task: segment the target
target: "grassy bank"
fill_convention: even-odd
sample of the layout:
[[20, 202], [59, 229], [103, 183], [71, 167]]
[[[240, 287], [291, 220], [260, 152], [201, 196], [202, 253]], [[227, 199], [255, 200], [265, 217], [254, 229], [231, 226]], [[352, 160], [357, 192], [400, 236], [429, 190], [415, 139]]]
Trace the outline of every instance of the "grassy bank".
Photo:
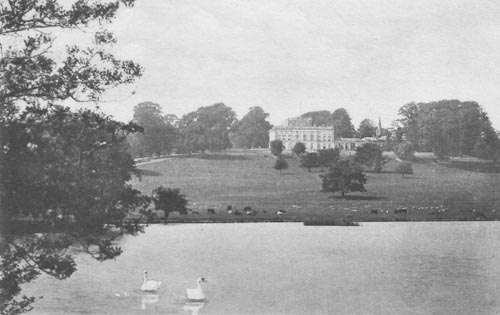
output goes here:
[[[298, 166], [297, 158], [288, 158], [289, 169], [280, 173], [272, 168], [274, 158], [267, 150], [251, 151], [240, 151], [167, 158], [154, 163], [149, 162], [138, 167], [143, 170], [142, 180], [134, 179], [131, 183], [138, 189], [149, 194], [156, 186], [179, 187], [190, 201], [188, 207], [193, 210], [189, 215], [172, 214], [170, 218], [172, 222], [211, 221], [220, 222], [321, 220], [334, 218], [358, 221], [431, 220], [494, 220], [500, 218], [500, 174], [492, 172], [496, 166], [488, 165], [479, 168], [478, 161], [451, 161], [444, 163], [437, 162], [431, 155], [422, 154], [413, 165], [414, 175], [401, 176], [393, 173], [397, 161], [391, 160], [386, 166], [382, 174], [367, 173], [366, 193], [352, 193], [343, 198], [336, 194], [321, 192], [320, 169], [314, 169], [310, 172]], [[244, 207], [250, 207], [257, 213], [245, 214]], [[232, 205], [233, 213], [227, 214], [227, 205]], [[207, 214], [207, 208], [215, 210], [216, 214]], [[283, 213], [277, 214], [281, 209]]]

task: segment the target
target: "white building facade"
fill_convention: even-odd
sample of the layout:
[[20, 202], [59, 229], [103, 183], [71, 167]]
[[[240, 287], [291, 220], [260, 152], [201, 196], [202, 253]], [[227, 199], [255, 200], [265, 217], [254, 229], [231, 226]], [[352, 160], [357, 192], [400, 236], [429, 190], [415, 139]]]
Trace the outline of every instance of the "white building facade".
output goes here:
[[299, 117], [295, 118], [289, 119], [280, 126], [273, 127], [269, 132], [269, 137], [270, 141], [277, 140], [281, 140], [286, 150], [292, 150], [297, 142], [301, 142], [305, 144], [307, 151], [315, 151], [323, 149], [331, 149], [335, 148], [334, 137], [334, 130], [333, 126], [313, 126], [310, 118], [305, 118]]

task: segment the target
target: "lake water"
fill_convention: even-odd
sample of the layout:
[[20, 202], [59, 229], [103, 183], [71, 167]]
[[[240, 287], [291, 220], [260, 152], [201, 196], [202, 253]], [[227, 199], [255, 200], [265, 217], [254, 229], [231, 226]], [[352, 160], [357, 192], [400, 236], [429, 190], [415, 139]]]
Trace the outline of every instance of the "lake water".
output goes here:
[[[500, 314], [500, 222], [399, 222], [395, 223], [365, 223], [358, 227], [308, 227], [293, 223], [208, 224], [158, 225], [147, 227], [147, 233], [136, 237], [127, 237], [122, 242], [124, 253], [116, 260], [99, 263], [84, 255], [78, 257], [78, 271], [69, 279], [62, 281], [42, 277], [26, 287], [26, 293], [45, 296], [35, 306], [34, 314]], [[199, 275], [209, 280], [203, 287], [209, 302], [197, 305], [184, 303], [185, 289], [195, 287], [195, 280]], [[150, 278], [162, 281], [162, 287], [157, 295], [140, 292], [143, 269], [148, 269]]]

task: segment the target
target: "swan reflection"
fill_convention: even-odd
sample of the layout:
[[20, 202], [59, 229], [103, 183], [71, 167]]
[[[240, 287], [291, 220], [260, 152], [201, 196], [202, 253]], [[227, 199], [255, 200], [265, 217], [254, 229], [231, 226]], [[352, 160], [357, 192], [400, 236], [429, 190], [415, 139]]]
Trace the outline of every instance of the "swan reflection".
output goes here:
[[146, 294], [141, 296], [141, 309], [146, 310], [148, 305], [154, 304], [159, 302], [159, 298], [157, 294]]
[[200, 310], [205, 304], [205, 302], [186, 302], [183, 307], [183, 310], [186, 311], [190, 311], [191, 313], [191, 315], [198, 315]]

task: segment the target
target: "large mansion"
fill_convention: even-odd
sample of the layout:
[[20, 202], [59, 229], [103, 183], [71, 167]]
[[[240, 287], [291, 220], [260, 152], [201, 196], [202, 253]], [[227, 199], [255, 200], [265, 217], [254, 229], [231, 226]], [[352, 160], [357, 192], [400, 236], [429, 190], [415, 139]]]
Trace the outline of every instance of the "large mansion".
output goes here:
[[384, 141], [383, 137], [363, 138], [364, 139], [354, 138], [344, 138], [334, 139], [334, 126], [316, 126], [312, 124], [312, 119], [303, 117], [289, 118], [281, 125], [273, 127], [269, 132], [269, 141], [277, 140], [281, 140], [286, 150], [292, 150], [296, 143], [300, 142], [304, 143], [308, 151], [315, 151], [323, 149], [330, 149], [337, 148], [344, 150], [354, 151], [358, 147], [370, 142], [382, 145]]
[[282, 125], [273, 127], [269, 132], [269, 137], [270, 141], [277, 140], [281, 140], [286, 150], [291, 150], [297, 142], [301, 142], [305, 144], [307, 150], [313, 151], [330, 148], [334, 148], [334, 130], [333, 126], [314, 126], [309, 118], [298, 117], [296, 118], [287, 119]]

